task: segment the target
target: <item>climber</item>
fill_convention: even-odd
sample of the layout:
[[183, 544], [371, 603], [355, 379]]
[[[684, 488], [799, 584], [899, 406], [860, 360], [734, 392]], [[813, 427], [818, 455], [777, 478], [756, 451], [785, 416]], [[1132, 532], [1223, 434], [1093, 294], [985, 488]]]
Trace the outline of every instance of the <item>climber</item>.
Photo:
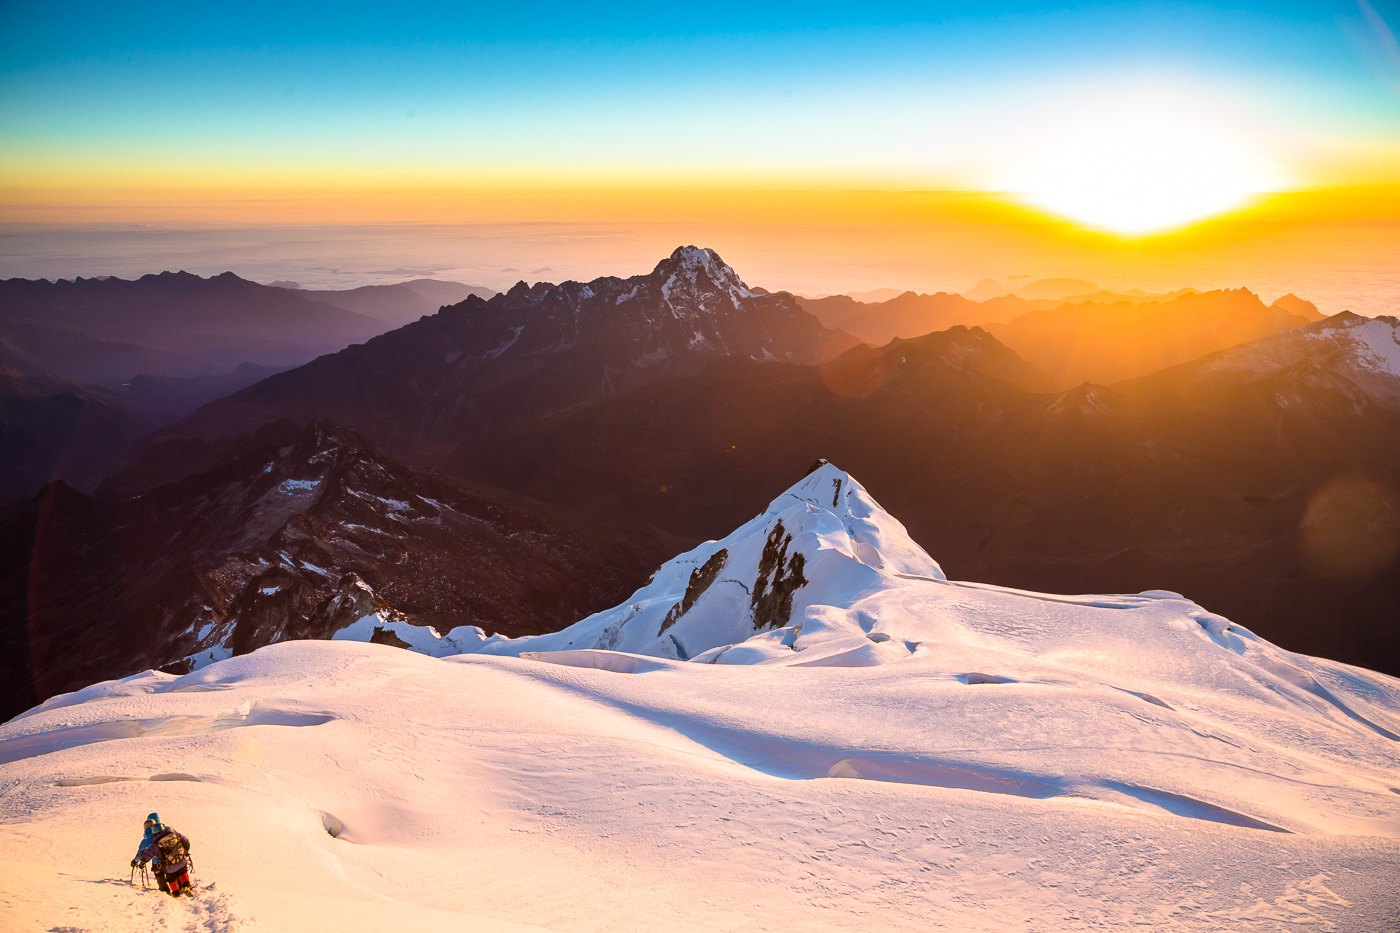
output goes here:
[[190, 853], [191, 845], [189, 839], [161, 822], [158, 813], [153, 812], [148, 815], [144, 825], [144, 834], [136, 856], [131, 863], [132, 867], [142, 866], [150, 860], [157, 883], [161, 890], [175, 897], [190, 893], [189, 871], [191, 866]]

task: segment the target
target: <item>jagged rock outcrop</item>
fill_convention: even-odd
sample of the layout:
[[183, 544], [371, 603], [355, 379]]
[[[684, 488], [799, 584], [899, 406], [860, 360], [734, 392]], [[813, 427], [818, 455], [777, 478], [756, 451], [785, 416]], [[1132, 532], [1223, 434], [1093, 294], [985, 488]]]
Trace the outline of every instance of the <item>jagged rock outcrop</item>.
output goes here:
[[636, 544], [592, 522], [481, 486], [457, 482], [382, 458], [350, 431], [317, 422], [303, 430], [265, 433], [260, 449], [213, 470], [132, 498], [96, 500], [61, 484], [51, 484], [35, 499], [16, 503], [0, 515], [0, 638], [7, 664], [3, 716], [58, 691], [155, 666], [176, 671], [292, 639], [327, 638], [368, 619], [389, 633], [396, 625], [423, 632], [477, 625], [518, 635], [553, 630], [622, 597], [647, 569]]

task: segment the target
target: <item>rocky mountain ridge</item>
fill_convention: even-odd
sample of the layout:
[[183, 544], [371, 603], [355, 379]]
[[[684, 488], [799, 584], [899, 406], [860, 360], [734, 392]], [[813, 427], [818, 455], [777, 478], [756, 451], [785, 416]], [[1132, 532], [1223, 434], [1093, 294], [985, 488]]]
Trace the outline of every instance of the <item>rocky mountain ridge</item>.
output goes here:
[[[487, 301], [473, 296], [432, 316], [271, 378], [211, 404], [153, 436], [138, 456], [147, 461], [141, 474], [168, 480], [213, 463], [201, 458], [204, 443], [249, 434], [284, 417], [299, 423], [326, 417], [361, 432], [387, 453], [403, 455], [468, 446], [483, 429], [544, 415], [672, 375], [694, 372], [719, 358], [737, 358], [813, 364], [858, 343], [851, 337], [825, 328], [786, 293], [765, 294], [750, 289], [713, 250], [681, 246], [647, 274], [627, 278], [605, 277], [586, 282], [519, 284]], [[141, 487], [117, 484], [112, 491], [131, 492]]]
[[408, 468], [375, 453], [350, 432], [320, 422], [298, 431], [282, 424], [264, 432], [258, 449], [219, 468], [136, 497], [113, 501], [94, 500], [58, 482], [33, 499], [13, 504], [0, 515], [0, 627], [7, 670], [6, 708], [13, 712], [41, 696], [145, 668], [184, 669], [288, 639], [323, 638], [368, 617], [447, 629], [477, 624], [518, 634], [553, 630], [622, 597], [645, 572], [646, 564], [634, 542], [586, 520], [496, 491]]

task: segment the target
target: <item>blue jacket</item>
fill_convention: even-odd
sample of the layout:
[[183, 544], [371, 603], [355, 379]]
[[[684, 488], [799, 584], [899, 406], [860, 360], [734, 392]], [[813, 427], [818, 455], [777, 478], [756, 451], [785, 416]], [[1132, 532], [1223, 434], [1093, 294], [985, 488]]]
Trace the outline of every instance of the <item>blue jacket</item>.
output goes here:
[[146, 819], [150, 821], [154, 821], [154, 825], [144, 829], [142, 840], [138, 846], [137, 857], [139, 859], [142, 852], [146, 850], [151, 844], [155, 834], [165, 828], [160, 821], [158, 812], [151, 812]]

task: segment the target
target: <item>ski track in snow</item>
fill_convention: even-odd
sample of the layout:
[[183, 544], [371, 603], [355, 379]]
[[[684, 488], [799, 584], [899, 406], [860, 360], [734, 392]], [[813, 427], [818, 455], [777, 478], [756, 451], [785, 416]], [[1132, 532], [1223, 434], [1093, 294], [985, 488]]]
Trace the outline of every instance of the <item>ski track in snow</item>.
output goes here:
[[140, 877], [102, 877], [57, 873], [57, 879], [75, 902], [61, 909], [52, 907], [34, 927], [24, 921], [43, 913], [43, 888], [54, 885], [54, 879], [28, 865], [0, 863], [8, 882], [0, 893], [0, 919], [8, 930], [44, 930], [50, 933], [121, 933], [136, 930], [164, 933], [236, 933], [263, 929], [260, 925], [242, 913], [233, 898], [213, 887], [196, 888], [193, 894], [176, 899], [159, 891], [151, 881], [144, 888]]

